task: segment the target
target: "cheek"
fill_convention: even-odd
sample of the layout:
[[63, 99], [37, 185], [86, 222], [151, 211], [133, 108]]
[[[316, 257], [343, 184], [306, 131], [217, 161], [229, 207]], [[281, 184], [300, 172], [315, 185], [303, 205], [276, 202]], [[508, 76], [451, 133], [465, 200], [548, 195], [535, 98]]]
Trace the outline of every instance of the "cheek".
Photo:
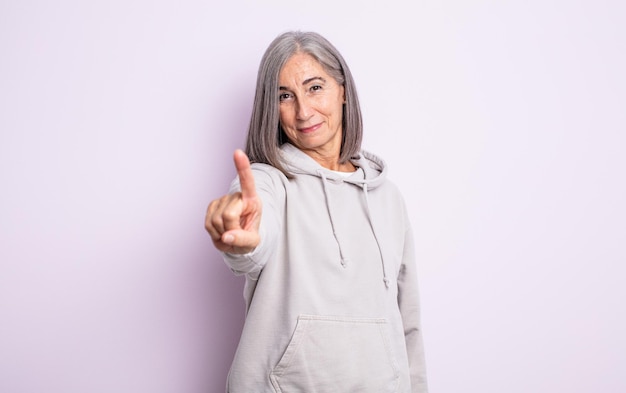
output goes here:
[[281, 125], [286, 126], [290, 123], [290, 119], [291, 117], [289, 109], [281, 107], [279, 113], [279, 118]]
[[328, 112], [330, 116], [340, 122], [343, 116], [343, 104], [335, 101], [328, 107]]
[[337, 96], [329, 97], [325, 100], [324, 104], [325, 110], [328, 116], [337, 119], [341, 119], [343, 114], [343, 104], [342, 95]]

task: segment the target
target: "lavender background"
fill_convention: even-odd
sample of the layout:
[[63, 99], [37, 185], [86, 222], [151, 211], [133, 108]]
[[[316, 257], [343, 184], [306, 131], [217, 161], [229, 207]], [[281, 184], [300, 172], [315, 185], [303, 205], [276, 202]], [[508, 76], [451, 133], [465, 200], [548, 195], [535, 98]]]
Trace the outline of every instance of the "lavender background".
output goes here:
[[225, 191], [235, 173], [231, 163], [232, 150], [243, 146], [259, 59], [272, 38], [286, 29], [315, 30], [325, 35], [344, 53], [357, 81], [366, 121], [365, 147], [384, 157], [408, 202], [417, 240], [427, 359], [432, 392], [626, 392], [625, 306], [626, 183], [624, 179], [626, 134], [626, 7], [622, 1], [509, 0], [345, 2], [243, 1], [83, 1], [2, 0], [0, 4], [0, 387], [2, 393], [64, 393], [109, 392], [191, 393], [221, 392], [243, 321], [242, 279], [232, 276], [211, 246], [202, 224], [207, 203]]

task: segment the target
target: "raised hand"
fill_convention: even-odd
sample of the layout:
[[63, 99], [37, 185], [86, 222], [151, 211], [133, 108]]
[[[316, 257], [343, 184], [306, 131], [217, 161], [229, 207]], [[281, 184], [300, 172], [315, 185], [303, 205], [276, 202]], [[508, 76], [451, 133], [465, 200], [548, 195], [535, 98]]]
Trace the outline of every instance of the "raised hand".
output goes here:
[[208, 207], [205, 222], [205, 227], [212, 239], [215, 246], [218, 250], [235, 254], [242, 254], [250, 252], [256, 248], [260, 241], [259, 230], [262, 208], [262, 203], [256, 192], [254, 180], [249, 160], [245, 153], [237, 149], [234, 154], [234, 161], [241, 187], [241, 192], [225, 195], [211, 202]]

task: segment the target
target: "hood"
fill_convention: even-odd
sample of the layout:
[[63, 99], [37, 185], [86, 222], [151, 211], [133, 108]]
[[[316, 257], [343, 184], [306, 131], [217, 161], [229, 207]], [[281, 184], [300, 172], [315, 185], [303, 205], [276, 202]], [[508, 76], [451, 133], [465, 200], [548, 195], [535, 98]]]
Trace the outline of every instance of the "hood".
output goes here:
[[387, 167], [383, 160], [375, 155], [366, 151], [361, 151], [359, 156], [355, 157], [350, 160], [355, 166], [362, 169], [363, 175], [358, 170], [353, 176], [345, 177], [323, 167], [312, 158], [290, 143], [284, 143], [280, 149], [280, 154], [286, 170], [293, 174], [299, 175], [306, 174], [321, 177], [323, 175], [328, 181], [337, 182], [341, 181], [357, 185], [362, 188], [364, 186], [369, 190], [373, 190], [379, 186], [385, 181], [387, 174]]
[[323, 167], [312, 158], [293, 145], [286, 143], [280, 147], [281, 159], [286, 170], [295, 175], [306, 175], [315, 176], [320, 179], [324, 192], [326, 205], [332, 228], [334, 237], [338, 245], [342, 267], [347, 267], [349, 261], [344, 255], [341, 239], [341, 235], [337, 233], [333, 215], [332, 201], [327, 188], [327, 183], [338, 183], [343, 182], [352, 184], [362, 190], [364, 203], [372, 232], [377, 244], [381, 259], [383, 276], [382, 278], [386, 288], [389, 288], [389, 282], [384, 255], [374, 221], [371, 213], [368, 193], [383, 184], [387, 175], [387, 167], [382, 159], [371, 153], [362, 150], [358, 156], [352, 158], [351, 162], [357, 167], [357, 171], [346, 177]]

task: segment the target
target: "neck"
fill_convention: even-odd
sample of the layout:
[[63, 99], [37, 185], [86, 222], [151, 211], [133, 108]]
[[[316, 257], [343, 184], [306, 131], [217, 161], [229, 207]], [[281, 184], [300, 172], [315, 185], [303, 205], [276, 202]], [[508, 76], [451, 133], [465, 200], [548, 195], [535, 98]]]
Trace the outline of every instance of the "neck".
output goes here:
[[353, 172], [357, 169], [350, 161], [343, 163], [339, 163], [339, 154], [329, 155], [324, 155], [314, 151], [306, 151], [305, 149], [304, 153], [308, 155], [312, 158], [319, 164], [323, 167], [330, 170], [344, 172]]

